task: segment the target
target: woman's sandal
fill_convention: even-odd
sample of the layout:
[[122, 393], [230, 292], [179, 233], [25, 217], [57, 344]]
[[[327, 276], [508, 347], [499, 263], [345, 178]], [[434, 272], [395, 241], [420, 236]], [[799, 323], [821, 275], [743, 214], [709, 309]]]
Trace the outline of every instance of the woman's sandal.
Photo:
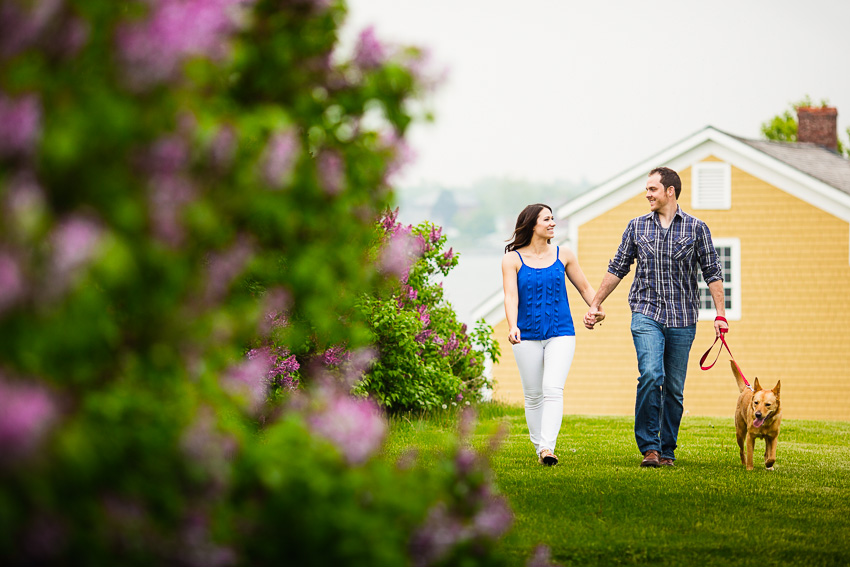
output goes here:
[[539, 463], [543, 465], [552, 466], [558, 464], [558, 458], [550, 449], [545, 449], [540, 452], [539, 457]]

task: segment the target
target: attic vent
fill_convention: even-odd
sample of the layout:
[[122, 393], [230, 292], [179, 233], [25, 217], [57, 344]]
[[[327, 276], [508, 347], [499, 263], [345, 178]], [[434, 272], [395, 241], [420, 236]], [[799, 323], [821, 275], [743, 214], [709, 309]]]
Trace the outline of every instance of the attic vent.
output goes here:
[[727, 210], [731, 208], [731, 168], [729, 164], [720, 162], [703, 162], [692, 165], [692, 209], [704, 209]]

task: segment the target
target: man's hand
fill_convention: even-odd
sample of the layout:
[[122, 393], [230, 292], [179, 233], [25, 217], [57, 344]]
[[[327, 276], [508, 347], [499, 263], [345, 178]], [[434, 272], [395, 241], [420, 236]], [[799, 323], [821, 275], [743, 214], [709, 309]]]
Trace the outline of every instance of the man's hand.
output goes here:
[[729, 328], [728, 323], [724, 317], [719, 316], [714, 320], [714, 325], [716, 336], [716, 338], [720, 338], [721, 332], [728, 332]]
[[518, 327], [515, 326], [511, 328], [508, 337], [510, 344], [518, 344], [521, 340], [520, 335], [520, 331]]
[[605, 319], [605, 314], [601, 307], [591, 307], [585, 316], [583, 320], [586, 328], [593, 330], [596, 324], [601, 324], [601, 321]]

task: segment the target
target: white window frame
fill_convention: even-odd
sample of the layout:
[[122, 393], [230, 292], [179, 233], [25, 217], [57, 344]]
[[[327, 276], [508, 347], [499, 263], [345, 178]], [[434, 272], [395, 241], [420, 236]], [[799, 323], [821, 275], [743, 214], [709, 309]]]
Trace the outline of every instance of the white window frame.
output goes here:
[[[724, 162], [699, 162], [692, 165], [691, 194], [692, 201], [691, 203], [692, 209], [703, 210], [731, 210], [731, 165]], [[717, 193], [709, 196], [702, 194], [700, 180], [705, 173], [715, 177], [719, 176], [720, 187]]]
[[[737, 321], [741, 319], [741, 265], [740, 238], [713, 238], [715, 249], [730, 248], [730, 284], [724, 276], [724, 295], [729, 288], [730, 306], [726, 307], [725, 319]], [[700, 292], [700, 299], [699, 320], [714, 320], [716, 313], [713, 303], [710, 309], [703, 308], [702, 303], [704, 294], [708, 292], [708, 286], [704, 283], [700, 271], [698, 279], [698, 285]], [[721, 265], [724, 257], [720, 256]], [[727, 270], [723, 267], [725, 276]]]

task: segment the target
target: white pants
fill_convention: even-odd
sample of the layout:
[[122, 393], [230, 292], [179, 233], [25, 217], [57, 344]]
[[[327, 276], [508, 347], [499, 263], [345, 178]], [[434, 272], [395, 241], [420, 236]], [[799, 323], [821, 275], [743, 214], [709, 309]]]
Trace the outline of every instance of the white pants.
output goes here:
[[575, 336], [560, 336], [540, 341], [524, 340], [512, 347], [519, 371], [525, 399], [525, 413], [531, 441], [538, 455], [544, 449], [554, 451], [563, 416], [563, 389], [574, 356], [576, 343]]

